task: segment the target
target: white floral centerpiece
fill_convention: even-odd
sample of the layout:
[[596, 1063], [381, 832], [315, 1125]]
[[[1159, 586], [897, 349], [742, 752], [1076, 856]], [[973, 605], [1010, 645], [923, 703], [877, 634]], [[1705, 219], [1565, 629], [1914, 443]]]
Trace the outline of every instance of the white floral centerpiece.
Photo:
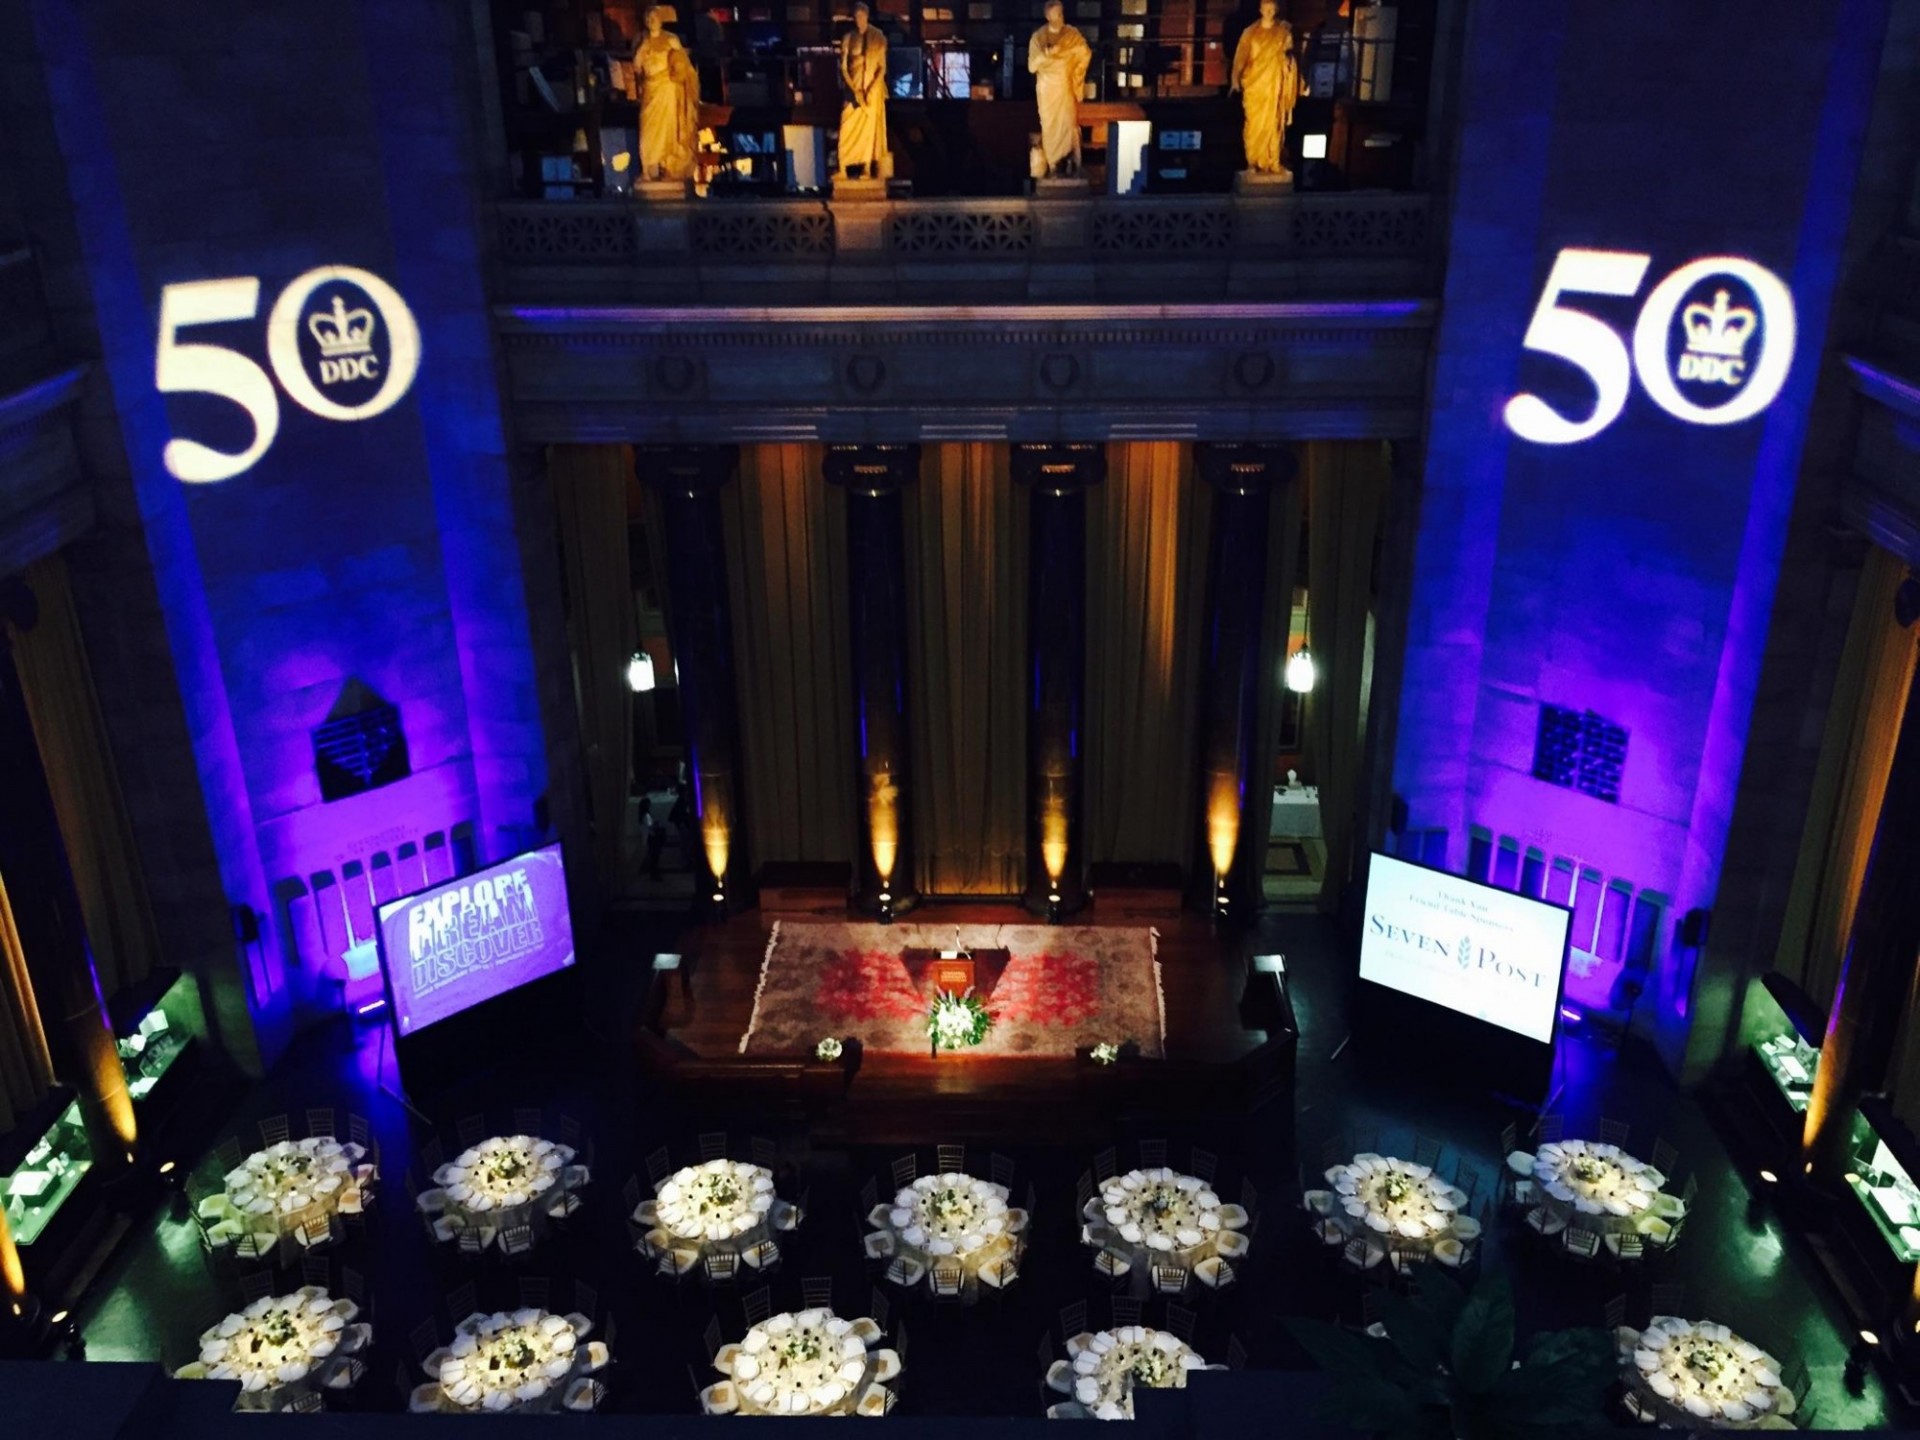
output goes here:
[[1379, 1192], [1386, 1202], [1390, 1204], [1398, 1203], [1410, 1193], [1413, 1187], [1411, 1179], [1398, 1173], [1389, 1173], [1381, 1182]]
[[929, 1016], [927, 1029], [934, 1051], [975, 1047], [982, 1043], [992, 1026], [993, 1018], [980, 999], [970, 990], [958, 997], [944, 991], [935, 997]]
[[1113, 1065], [1119, 1057], [1119, 1047], [1111, 1042], [1102, 1042], [1093, 1046], [1090, 1053], [1090, 1057], [1093, 1062], [1100, 1065]]
[[1606, 1172], [1606, 1168], [1600, 1160], [1589, 1156], [1579, 1156], [1572, 1162], [1571, 1169], [1573, 1174], [1583, 1182], [1592, 1183], [1600, 1179]]
[[977, 1217], [978, 1207], [970, 1194], [952, 1187], [943, 1187], [930, 1192], [921, 1206], [928, 1229], [932, 1232], [946, 1236], [963, 1235], [971, 1229]]
[[815, 1047], [816, 1058], [823, 1061], [836, 1061], [844, 1054], [844, 1044], [836, 1037], [827, 1037], [820, 1040]]

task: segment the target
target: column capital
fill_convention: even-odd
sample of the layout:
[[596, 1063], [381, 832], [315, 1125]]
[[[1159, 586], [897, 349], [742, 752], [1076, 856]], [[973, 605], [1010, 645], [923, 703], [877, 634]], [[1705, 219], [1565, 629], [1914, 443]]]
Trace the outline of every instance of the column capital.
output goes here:
[[1230, 442], [1213, 442], [1196, 445], [1196, 469], [1202, 480], [1223, 492], [1251, 496], [1265, 493], [1275, 486], [1290, 483], [1299, 466], [1294, 449], [1289, 445]]
[[738, 462], [738, 446], [724, 445], [642, 445], [634, 448], [635, 471], [642, 483], [651, 484], [668, 494], [693, 498], [716, 492], [734, 475]]
[[868, 496], [877, 496], [898, 491], [918, 479], [922, 446], [917, 443], [828, 445], [823, 462], [823, 473], [829, 483], [846, 488], [850, 493]]
[[1106, 474], [1107, 451], [1104, 443], [1077, 443], [1014, 444], [1011, 448], [1011, 474], [1016, 483], [1033, 486], [1042, 493], [1062, 496], [1102, 483]]

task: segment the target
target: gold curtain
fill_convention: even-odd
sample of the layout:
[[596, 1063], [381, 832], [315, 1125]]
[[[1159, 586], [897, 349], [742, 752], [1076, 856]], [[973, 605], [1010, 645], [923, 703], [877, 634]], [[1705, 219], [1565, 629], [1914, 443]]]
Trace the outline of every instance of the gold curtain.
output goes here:
[[102, 995], [109, 997], [147, 977], [157, 961], [159, 945], [141, 865], [90, 672], [63, 558], [56, 553], [31, 565], [22, 576], [38, 599], [39, 619], [29, 631], [10, 630], [14, 662], [51, 793]]
[[1090, 862], [1187, 862], [1194, 828], [1196, 672], [1204, 601], [1208, 510], [1211, 492], [1194, 479], [1191, 447], [1173, 442], [1129, 442], [1110, 445], [1107, 479], [1089, 492], [1085, 835]]
[[845, 501], [824, 479], [821, 447], [795, 444], [743, 446], [738, 483], [722, 490], [738, 699], [746, 833], [754, 863], [789, 861], [852, 861], [855, 844], [854, 734], [846, 579]]
[[1894, 593], [1905, 574], [1905, 562], [1875, 546], [1863, 566], [1835, 684], [1774, 965], [1797, 982], [1824, 1015], [1831, 1004], [1904, 711], [1914, 660], [1914, 636], [1897, 625], [1892, 615]]
[[1320, 911], [1335, 912], [1351, 871], [1365, 751], [1368, 638], [1373, 560], [1390, 481], [1389, 447], [1380, 442], [1314, 442], [1304, 447], [1303, 466], [1307, 490], [1309, 646], [1320, 673], [1307, 705], [1306, 732], [1313, 777], [1319, 787], [1322, 832], [1327, 859], [1319, 897]]
[[0, 878], [0, 1134], [13, 1129], [21, 1114], [44, 1098], [53, 1080], [52, 1069], [46, 1037], [30, 981], [26, 961], [7, 896], [4, 878]]
[[628, 544], [627, 489], [633, 466], [631, 449], [623, 445], [557, 445], [549, 447], [547, 458], [561, 540], [576, 702], [592, 817], [594, 869], [605, 896], [618, 891], [630, 782], [633, 703], [625, 672], [636, 643]]
[[907, 492], [907, 537], [915, 822], [920, 889], [927, 894], [1015, 894], [1023, 888], [1025, 859], [1026, 547], [1026, 494], [1014, 494], [1007, 447], [981, 444], [944, 444], [926, 447], [920, 481]]

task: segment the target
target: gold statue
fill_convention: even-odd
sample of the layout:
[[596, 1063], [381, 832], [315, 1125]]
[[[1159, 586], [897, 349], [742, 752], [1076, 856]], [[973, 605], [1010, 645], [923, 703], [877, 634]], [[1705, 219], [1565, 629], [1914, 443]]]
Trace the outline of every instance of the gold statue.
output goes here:
[[1079, 29], [1065, 25], [1063, 0], [1048, 0], [1044, 8], [1045, 25], [1033, 33], [1029, 46], [1028, 69], [1036, 78], [1036, 95], [1047, 176], [1078, 174], [1080, 159], [1080, 133], [1078, 109], [1093, 52]]
[[1290, 175], [1282, 159], [1286, 134], [1298, 99], [1306, 89], [1295, 54], [1292, 25], [1276, 19], [1277, 0], [1260, 0], [1258, 20], [1240, 35], [1233, 60], [1230, 93], [1240, 93], [1243, 103], [1243, 141], [1248, 171], [1285, 178]]
[[646, 35], [636, 46], [633, 63], [640, 87], [639, 146], [642, 180], [687, 180], [693, 176], [698, 129], [698, 78], [680, 38], [664, 30], [661, 7], [651, 5], [645, 12]]
[[853, 27], [839, 41], [839, 74], [844, 97], [838, 137], [838, 178], [853, 178], [856, 171], [865, 179], [883, 179], [888, 148], [886, 112], [888, 44], [884, 35], [870, 26], [870, 8], [866, 0], [857, 0], [853, 8]]

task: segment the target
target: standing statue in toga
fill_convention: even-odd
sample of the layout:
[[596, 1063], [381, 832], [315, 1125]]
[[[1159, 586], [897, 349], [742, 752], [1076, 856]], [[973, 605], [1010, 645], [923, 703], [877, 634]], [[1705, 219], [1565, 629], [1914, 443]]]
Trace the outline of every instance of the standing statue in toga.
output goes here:
[[1036, 78], [1036, 95], [1041, 131], [1041, 142], [1048, 176], [1076, 175], [1080, 167], [1080, 139], [1078, 108], [1092, 56], [1091, 48], [1079, 29], [1065, 25], [1063, 0], [1048, 0], [1044, 10], [1046, 24], [1030, 37], [1028, 69]]
[[636, 46], [633, 63], [640, 85], [639, 148], [642, 180], [687, 180], [694, 174], [698, 127], [698, 85], [696, 73], [680, 38], [663, 30], [663, 14], [657, 5], [645, 11], [646, 36]]
[[838, 139], [838, 178], [883, 178], [888, 147], [886, 112], [888, 43], [883, 33], [871, 27], [868, 0], [857, 0], [853, 8], [854, 27], [839, 41], [839, 74], [844, 97]]
[[1289, 173], [1282, 160], [1285, 136], [1304, 85], [1294, 50], [1292, 25], [1276, 19], [1277, 0], [1260, 0], [1258, 20], [1242, 33], [1236, 48], [1231, 73], [1230, 93], [1240, 93], [1243, 103], [1243, 137], [1247, 170], [1286, 178]]

